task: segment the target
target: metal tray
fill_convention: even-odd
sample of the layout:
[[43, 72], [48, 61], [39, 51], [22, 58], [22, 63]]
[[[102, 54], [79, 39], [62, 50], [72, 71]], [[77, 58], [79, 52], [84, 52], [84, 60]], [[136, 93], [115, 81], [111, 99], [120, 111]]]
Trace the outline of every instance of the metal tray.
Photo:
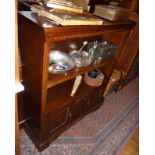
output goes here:
[[75, 65], [73, 59], [66, 53], [59, 51], [55, 50], [51, 50], [50, 52], [49, 59], [49, 69], [48, 67], [49, 72], [54, 73], [63, 73], [67, 71], [72, 69]]

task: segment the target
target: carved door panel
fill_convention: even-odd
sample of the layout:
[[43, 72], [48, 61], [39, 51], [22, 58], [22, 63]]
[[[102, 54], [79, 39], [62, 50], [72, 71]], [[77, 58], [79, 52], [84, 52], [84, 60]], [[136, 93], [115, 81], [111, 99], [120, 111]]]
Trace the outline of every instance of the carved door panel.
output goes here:
[[93, 89], [84, 100], [85, 100], [84, 107], [85, 111], [87, 111], [92, 108], [95, 108], [99, 106], [103, 103], [103, 99], [102, 95], [103, 91], [101, 87], [95, 87], [97, 88], [94, 87]]
[[74, 100], [71, 107], [71, 116], [72, 118], [76, 118], [80, 116], [83, 112], [84, 103], [85, 103], [84, 99], [82, 98], [83, 99], [79, 98], [81, 99]]
[[52, 133], [56, 131], [62, 127], [69, 122], [71, 115], [70, 107], [68, 107], [62, 111], [59, 112], [55, 114], [54, 113], [49, 115], [48, 120], [49, 126], [48, 124], [49, 128], [48, 126], [49, 130], [49, 133]]

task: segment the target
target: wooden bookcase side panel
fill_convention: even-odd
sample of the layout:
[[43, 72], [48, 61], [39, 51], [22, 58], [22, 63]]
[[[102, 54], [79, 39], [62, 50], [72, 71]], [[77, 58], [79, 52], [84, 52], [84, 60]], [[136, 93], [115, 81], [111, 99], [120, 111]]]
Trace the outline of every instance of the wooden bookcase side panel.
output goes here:
[[139, 50], [139, 18], [138, 14], [134, 13], [133, 12], [130, 16], [130, 20], [131, 19], [136, 22], [136, 24], [128, 34], [127, 39], [126, 45], [124, 49], [124, 51], [123, 49], [121, 55], [119, 55], [118, 64], [119, 68], [123, 71], [123, 75], [124, 77], [127, 76], [127, 75], [130, 70], [135, 59], [138, 54]]
[[43, 48], [44, 43], [44, 39], [43, 30], [39, 27], [28, 20], [28, 19], [24, 18], [19, 14], [18, 18], [19, 28], [19, 46], [21, 54], [21, 60], [23, 65], [22, 67], [23, 83], [25, 87], [24, 94], [24, 110], [25, 118], [29, 120], [27, 122], [32, 129], [35, 133], [35, 134], [39, 136], [40, 134], [41, 118], [40, 120], [41, 116], [42, 96], [42, 89], [43, 69], [43, 64], [44, 46]]

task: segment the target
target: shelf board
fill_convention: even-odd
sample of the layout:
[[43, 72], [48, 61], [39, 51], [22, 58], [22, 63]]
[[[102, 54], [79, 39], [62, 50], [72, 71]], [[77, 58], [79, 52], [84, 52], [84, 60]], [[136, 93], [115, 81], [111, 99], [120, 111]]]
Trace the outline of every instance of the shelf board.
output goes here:
[[101, 67], [114, 60], [114, 58], [110, 58], [112, 59], [105, 60], [99, 64], [98, 65], [96, 64], [91, 64], [88, 66], [87, 67], [75, 68], [64, 73], [55, 74], [51, 73], [48, 74], [48, 81], [47, 88], [50, 88], [64, 82], [68, 80], [70, 80], [76, 77], [77, 76], [85, 73], [96, 68], [97, 68]]

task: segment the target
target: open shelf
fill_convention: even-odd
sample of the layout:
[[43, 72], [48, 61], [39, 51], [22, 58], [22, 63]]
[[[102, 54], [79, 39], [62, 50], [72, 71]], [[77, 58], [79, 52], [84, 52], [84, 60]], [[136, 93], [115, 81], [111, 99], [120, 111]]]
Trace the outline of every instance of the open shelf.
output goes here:
[[79, 68], [74, 68], [71, 70], [61, 74], [54, 74], [49, 72], [48, 77], [48, 81], [47, 88], [50, 88], [66, 81], [74, 78], [77, 76], [85, 73], [96, 68], [103, 67], [105, 66], [103, 65], [107, 65], [106, 64], [111, 62], [114, 61], [114, 58], [110, 58], [112, 59], [104, 60], [99, 64], [93, 64], [93, 63], [88, 66]]

